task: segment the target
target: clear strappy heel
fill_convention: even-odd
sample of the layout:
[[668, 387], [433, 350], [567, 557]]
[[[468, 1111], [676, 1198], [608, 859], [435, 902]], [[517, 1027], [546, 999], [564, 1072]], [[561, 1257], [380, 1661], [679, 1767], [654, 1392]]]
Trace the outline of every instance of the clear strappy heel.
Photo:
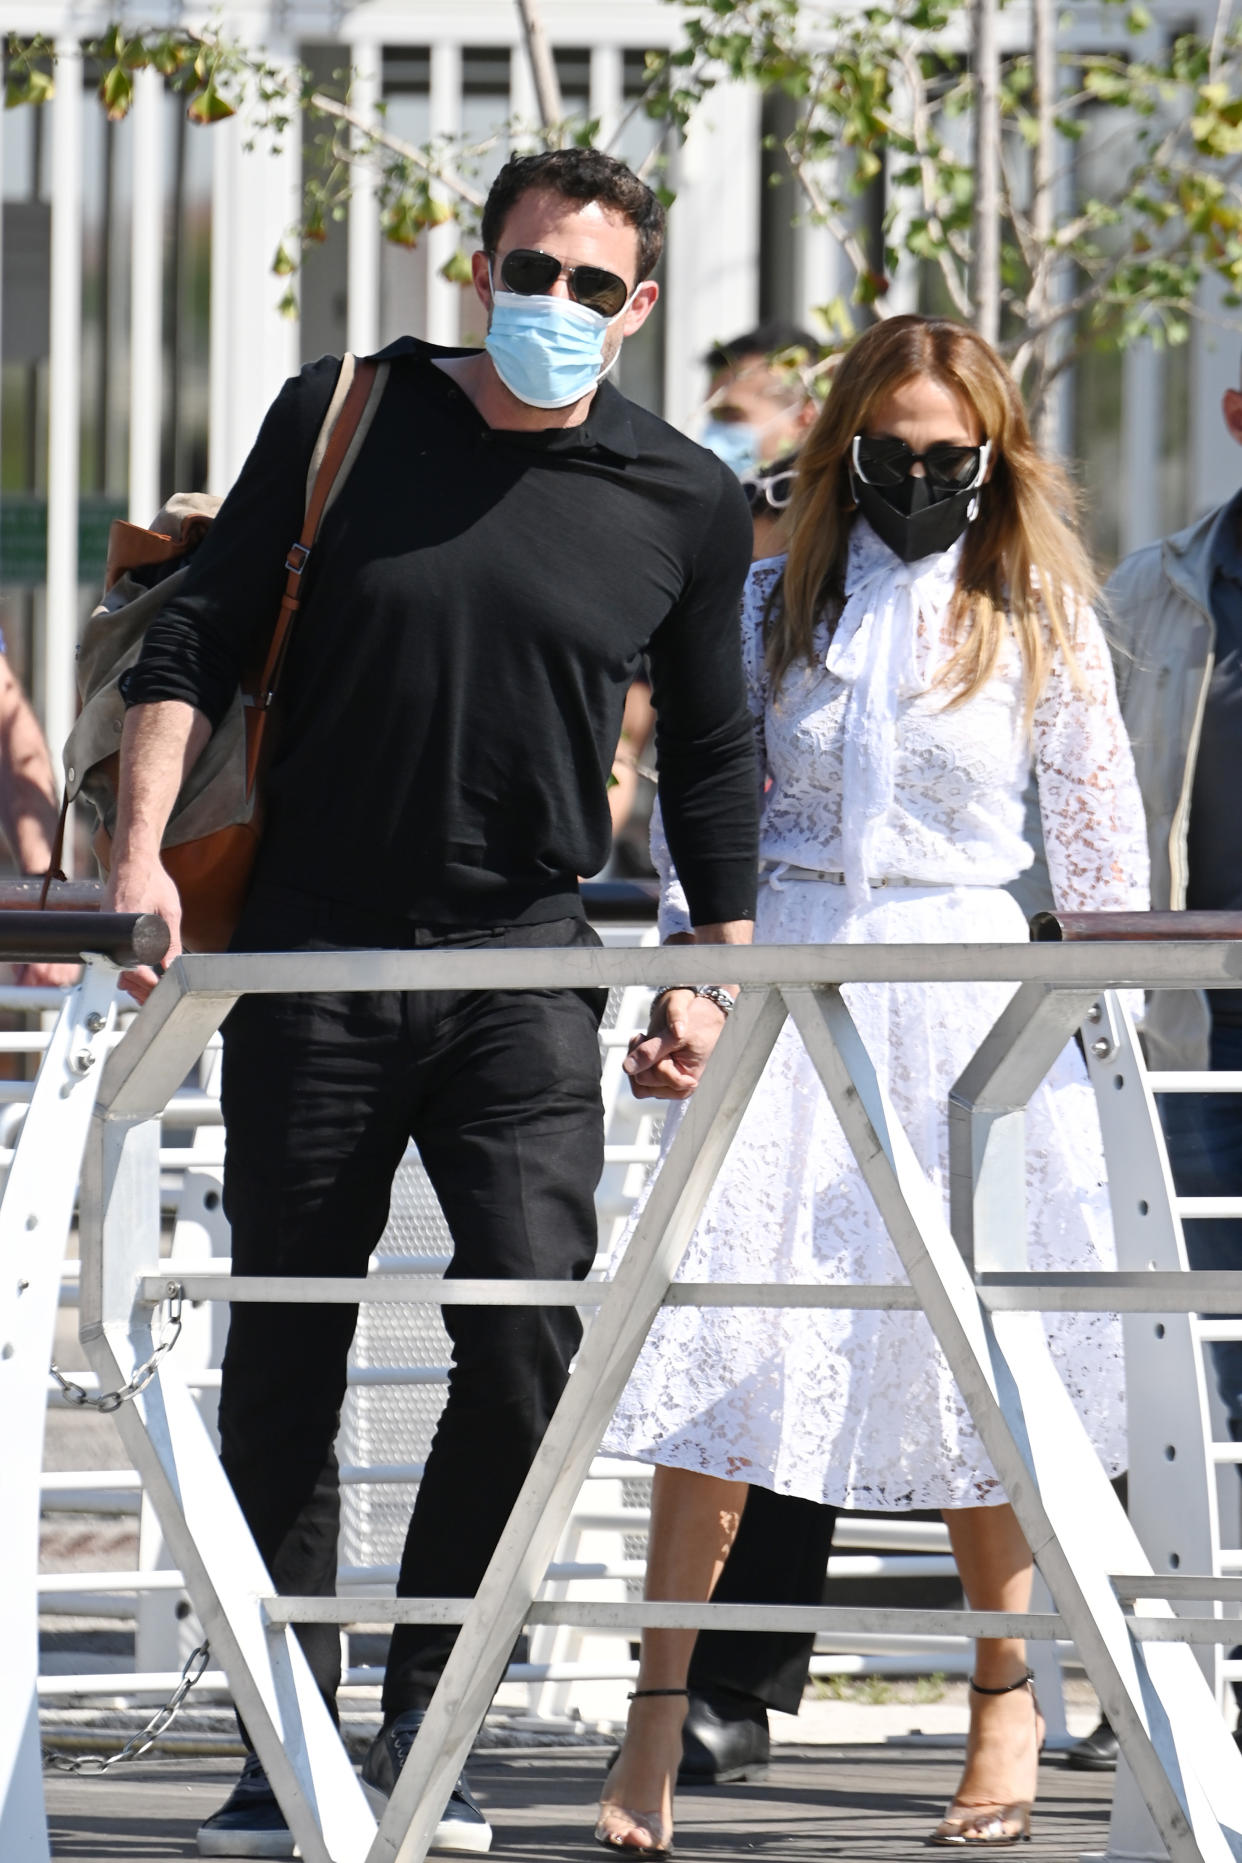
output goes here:
[[[1004, 1846], [1030, 1840], [1032, 1800], [971, 1804], [955, 1799], [940, 1823], [927, 1839], [928, 1844], [945, 1847], [962, 1847], [970, 1845]], [[1043, 1750], [1042, 1722], [1031, 1670], [1027, 1669], [1024, 1675], [1011, 1683], [1000, 1687], [985, 1687], [971, 1678], [970, 1689], [979, 1695], [998, 1696], [1029, 1687], [1036, 1722], [1037, 1754]]]
[[[600, 1807], [600, 1815], [593, 1834], [596, 1841], [604, 1847], [635, 1857], [650, 1858], [667, 1858], [673, 1855], [672, 1826], [663, 1809], [642, 1810], [603, 1800]], [[689, 1697], [688, 1688], [641, 1689], [633, 1691], [629, 1698], [635, 1700], [656, 1697]]]

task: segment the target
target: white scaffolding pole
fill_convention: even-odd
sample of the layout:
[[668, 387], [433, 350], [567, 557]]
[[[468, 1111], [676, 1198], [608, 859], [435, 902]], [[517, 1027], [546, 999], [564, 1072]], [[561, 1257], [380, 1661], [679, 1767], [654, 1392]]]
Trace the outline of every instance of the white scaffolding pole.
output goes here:
[[[460, 233], [452, 219], [441, 226], [429, 229], [426, 238], [427, 264], [427, 340], [451, 347], [459, 343], [459, 288], [441, 276], [441, 268], [454, 252]], [[430, 122], [432, 137], [453, 136], [460, 132], [462, 113], [462, 59], [460, 46], [453, 42], [438, 42], [430, 48]]]
[[[78, 629], [78, 518], [80, 449], [82, 176], [82, 59], [76, 39], [57, 40], [56, 92], [51, 107], [51, 167], [52, 197], [49, 422], [48, 435], [47, 614], [41, 655], [44, 722], [58, 781], [61, 751], [74, 719], [73, 669]], [[71, 857], [71, 843], [65, 845], [66, 870]]]
[[624, 109], [624, 79], [623, 50], [619, 45], [597, 43], [590, 51], [590, 115], [600, 123], [597, 139], [598, 146], [607, 148], [619, 125]]
[[[370, 355], [379, 345], [380, 246], [375, 168], [369, 161], [353, 162], [348, 220], [347, 293], [347, 347], [356, 355]], [[366, 122], [371, 123], [381, 96], [382, 50], [375, 42], [368, 41], [351, 44], [349, 55], [353, 73], [351, 102], [355, 111]]]
[[128, 511], [131, 523], [147, 526], [162, 504], [160, 473], [162, 381], [163, 369], [162, 318], [164, 195], [163, 135], [165, 102], [162, 77], [152, 68], [135, 73], [133, 111], [134, 133], [131, 250], [130, 411]]

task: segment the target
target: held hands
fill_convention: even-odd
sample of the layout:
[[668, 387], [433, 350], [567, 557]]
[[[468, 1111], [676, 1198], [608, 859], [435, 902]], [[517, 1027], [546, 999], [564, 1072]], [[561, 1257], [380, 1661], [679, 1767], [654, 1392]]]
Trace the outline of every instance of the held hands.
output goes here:
[[692, 1095], [727, 1019], [718, 1006], [686, 989], [677, 989], [661, 996], [655, 1005], [647, 1035], [632, 1038], [624, 1065], [635, 1097], [685, 1101]]
[[[181, 952], [180, 928], [181, 916], [180, 899], [175, 885], [157, 857], [141, 865], [131, 860], [113, 867], [105, 892], [103, 910], [124, 913], [154, 913], [163, 918], [169, 927], [170, 943], [162, 963], [166, 968]], [[144, 966], [120, 974], [119, 985], [142, 1005], [156, 986], [159, 977], [152, 968]]]

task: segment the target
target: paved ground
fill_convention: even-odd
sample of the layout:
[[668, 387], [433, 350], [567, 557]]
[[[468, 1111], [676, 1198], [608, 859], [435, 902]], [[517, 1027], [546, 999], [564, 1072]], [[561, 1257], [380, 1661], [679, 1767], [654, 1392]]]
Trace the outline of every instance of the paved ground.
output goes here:
[[[775, 1863], [808, 1863], [824, 1857], [858, 1863], [895, 1863], [916, 1851], [948, 1799], [960, 1765], [960, 1753], [935, 1748], [851, 1747], [839, 1749], [781, 1749], [768, 1782], [681, 1797], [676, 1852], [682, 1863], [751, 1856]], [[104, 1777], [46, 1776], [53, 1857], [81, 1863], [170, 1863], [194, 1856], [196, 1823], [219, 1804], [236, 1770], [236, 1762], [156, 1760], [135, 1763]], [[603, 1854], [590, 1840], [592, 1812], [602, 1770], [602, 1754], [579, 1750], [480, 1754], [471, 1764], [471, 1780], [497, 1831], [493, 1857], [529, 1863], [577, 1863]], [[1054, 1761], [1044, 1765], [1033, 1829], [1035, 1848], [1051, 1863], [1075, 1863], [1083, 1851], [1104, 1850], [1112, 1777], [1071, 1772]]]

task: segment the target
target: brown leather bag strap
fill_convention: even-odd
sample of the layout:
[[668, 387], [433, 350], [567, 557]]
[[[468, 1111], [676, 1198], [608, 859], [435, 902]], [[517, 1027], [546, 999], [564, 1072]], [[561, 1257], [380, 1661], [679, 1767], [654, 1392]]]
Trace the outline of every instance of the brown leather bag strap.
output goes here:
[[247, 794], [254, 788], [268, 711], [275, 697], [295, 615], [299, 607], [301, 583], [325, 510], [334, 492], [344, 483], [356, 455], [355, 440], [359, 435], [379, 374], [379, 365], [372, 361], [363, 361], [356, 364], [353, 380], [334, 424], [308, 495], [301, 535], [290, 548], [286, 561], [287, 579], [269, 649], [254, 699], [257, 715], [249, 737], [247, 763]]
[[48, 871], [43, 877], [37, 909], [46, 909], [51, 883], [55, 880], [63, 880], [65, 876], [62, 867], [67, 820], [70, 807], [70, 797], [66, 787], [60, 810], [49, 861]]

